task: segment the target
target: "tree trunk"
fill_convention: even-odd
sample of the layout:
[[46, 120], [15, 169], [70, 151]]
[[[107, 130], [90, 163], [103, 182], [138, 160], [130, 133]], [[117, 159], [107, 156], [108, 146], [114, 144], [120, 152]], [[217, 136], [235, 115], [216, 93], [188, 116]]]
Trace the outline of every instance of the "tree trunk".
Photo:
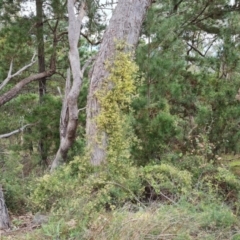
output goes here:
[[[43, 1], [41, 0], [36, 0], [36, 32], [38, 48], [38, 73], [45, 72], [45, 62], [44, 43], [43, 23]], [[41, 157], [41, 161], [42, 163], [47, 164], [47, 155], [46, 148], [44, 142], [44, 136], [41, 136], [39, 140], [39, 152]], [[43, 97], [46, 93], [46, 78], [44, 77], [40, 79], [39, 80], [39, 102], [41, 105], [43, 101]], [[40, 132], [44, 132], [41, 126], [40, 127]]]
[[71, 87], [71, 76], [70, 69], [68, 69], [67, 74], [66, 82], [65, 87], [65, 92], [63, 102], [60, 119], [60, 124], [59, 128], [60, 134], [60, 146], [58, 150], [54, 160], [51, 166], [51, 171], [53, 171], [55, 169], [66, 160], [68, 149], [71, 146], [72, 142], [66, 134], [67, 134], [67, 128], [69, 120], [68, 103], [68, 97]]
[[4, 196], [1, 184], [0, 187], [0, 230], [5, 229], [11, 228], [10, 227], [10, 221], [7, 208], [5, 203]]
[[83, 74], [81, 70], [80, 63], [80, 59], [78, 49], [78, 44], [80, 35], [81, 23], [83, 18], [85, 14], [85, 3], [83, 2], [79, 13], [76, 17], [74, 8], [75, 0], [68, 0], [68, 11], [69, 19], [68, 36], [70, 48], [69, 53], [69, 58], [73, 79], [72, 86], [70, 87], [71, 83], [70, 78], [70, 72], [68, 72], [65, 91], [65, 97], [63, 103], [60, 122], [60, 145], [58, 151], [54, 160], [51, 167], [51, 172], [66, 160], [67, 155], [68, 151], [74, 142], [78, 123], [78, 107], [77, 102], [82, 84]]
[[90, 152], [90, 160], [93, 165], [99, 165], [106, 160], [107, 134], [104, 132], [99, 132], [96, 121], [96, 117], [100, 114], [101, 107], [95, 93], [101, 89], [101, 87], [104, 80], [108, 77], [108, 72], [105, 67], [106, 60], [110, 60], [114, 55], [116, 41], [124, 41], [127, 45], [131, 47], [131, 50], [135, 50], [140, 34], [142, 24], [148, 8], [152, 2], [151, 0], [120, 0], [115, 10], [114, 11], [108, 27], [103, 37], [103, 40], [96, 60], [92, 72], [87, 105], [87, 123], [86, 130], [88, 149]]
[[[36, 27], [36, 34], [38, 47], [38, 73], [45, 72], [45, 62], [44, 43], [43, 22], [43, 1], [41, 0], [36, 0], [36, 22], [37, 20]], [[39, 79], [39, 100], [41, 104], [42, 100], [42, 99], [46, 92], [46, 77], [42, 77], [44, 78]]]

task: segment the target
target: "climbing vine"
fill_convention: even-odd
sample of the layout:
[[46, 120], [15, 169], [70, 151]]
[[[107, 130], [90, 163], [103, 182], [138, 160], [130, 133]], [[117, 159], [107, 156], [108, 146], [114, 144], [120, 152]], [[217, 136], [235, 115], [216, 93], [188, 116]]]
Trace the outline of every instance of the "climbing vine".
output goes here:
[[124, 153], [124, 156], [130, 156], [127, 153], [133, 137], [130, 130], [131, 120], [129, 113], [131, 110], [130, 105], [134, 96], [136, 92], [136, 86], [138, 67], [134, 61], [132, 53], [124, 51], [124, 44], [120, 43], [116, 43], [116, 52], [114, 58], [105, 62], [107, 71], [108, 69], [109, 75], [105, 80], [101, 89], [97, 93], [97, 97], [99, 101], [101, 109], [101, 113], [97, 116], [97, 124], [99, 129], [107, 134], [108, 138], [108, 158], [111, 159], [117, 158]]

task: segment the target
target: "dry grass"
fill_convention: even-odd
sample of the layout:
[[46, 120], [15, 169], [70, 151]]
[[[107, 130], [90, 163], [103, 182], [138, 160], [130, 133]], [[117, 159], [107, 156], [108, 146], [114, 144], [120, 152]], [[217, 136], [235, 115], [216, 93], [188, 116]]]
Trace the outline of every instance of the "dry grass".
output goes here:
[[52, 221], [42, 227], [42, 229], [33, 229], [29, 232], [23, 231], [19, 231], [0, 239], [7, 240], [42, 240], [46, 239], [77, 240], [240, 240], [240, 224], [238, 218], [233, 214], [229, 208], [224, 205], [220, 206], [216, 204], [207, 204], [199, 203], [194, 205], [184, 202], [175, 205], [171, 205], [156, 203], [152, 203], [150, 207], [134, 209], [129, 205], [121, 209], [110, 212], [99, 213], [90, 223], [84, 225], [82, 219], [79, 219], [77, 215], [73, 217], [71, 221], [66, 220], [56, 221]]
[[[101, 215], [92, 223], [90, 229], [85, 233], [84, 239], [93, 240], [174, 240], [200, 239], [204, 240], [208, 239], [217, 240], [228, 240], [232, 239], [236, 240], [240, 239], [239, 223], [236, 217], [225, 209], [218, 215], [214, 216], [214, 211], [201, 211], [197, 212], [196, 209], [188, 209], [187, 206], [174, 206], [166, 205], [158, 206], [154, 205], [144, 210], [140, 210], [134, 213], [124, 209], [117, 211], [112, 214]], [[222, 219], [226, 213], [225, 219]]]

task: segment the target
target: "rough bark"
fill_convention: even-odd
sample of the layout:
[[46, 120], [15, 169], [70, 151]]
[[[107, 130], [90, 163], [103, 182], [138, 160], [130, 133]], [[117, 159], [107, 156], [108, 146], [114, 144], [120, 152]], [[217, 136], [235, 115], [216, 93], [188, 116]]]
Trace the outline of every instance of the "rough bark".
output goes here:
[[[38, 55], [38, 73], [45, 72], [45, 53], [44, 43], [43, 22], [43, 1], [41, 0], [36, 0], [36, 33], [37, 41], [38, 47], [37, 45]], [[42, 163], [47, 164], [47, 154], [46, 147], [44, 141], [45, 136], [41, 136], [38, 143], [39, 147], [39, 151]], [[44, 95], [46, 94], [46, 77], [42, 77], [44, 78], [39, 79], [39, 103], [42, 104]], [[42, 130], [40, 125], [40, 132], [43, 132], [43, 128]]]
[[[38, 73], [45, 72], [45, 63], [44, 44], [43, 25], [43, 1], [41, 0], [36, 0], [36, 21], [37, 33], [36, 33], [38, 48], [37, 46], [38, 56]], [[42, 77], [44, 78], [39, 79], [39, 100], [41, 104], [42, 98], [46, 92], [46, 77]]]
[[96, 122], [96, 117], [100, 114], [101, 108], [95, 93], [100, 89], [104, 79], [108, 77], [108, 72], [105, 67], [105, 62], [113, 57], [115, 50], [115, 45], [116, 41], [124, 41], [129, 46], [131, 46], [131, 50], [135, 50], [140, 34], [142, 24], [148, 8], [152, 2], [151, 0], [120, 0], [115, 10], [114, 11], [108, 27], [104, 35], [99, 52], [92, 71], [91, 80], [88, 97], [87, 108], [87, 124], [86, 129], [88, 148], [90, 152], [91, 162], [94, 165], [98, 165], [105, 161], [106, 157], [107, 137], [106, 133], [98, 130]]
[[78, 123], [78, 107], [77, 102], [81, 87], [83, 75], [80, 66], [80, 60], [78, 50], [78, 45], [82, 20], [85, 14], [85, 5], [83, 1], [79, 14], [75, 16], [74, 8], [75, 0], [68, 0], [68, 14], [69, 18], [68, 37], [70, 49], [69, 52], [69, 58], [72, 74], [73, 80], [71, 88], [69, 87], [70, 81], [70, 73], [68, 73], [65, 94], [65, 98], [63, 104], [61, 116], [60, 127], [60, 138], [61, 142], [55, 158], [52, 164], [51, 168], [51, 172], [53, 171], [66, 160], [67, 154], [74, 141]]
[[10, 221], [7, 208], [5, 203], [3, 191], [1, 184], [0, 186], [0, 230], [5, 229], [11, 228], [10, 227]]

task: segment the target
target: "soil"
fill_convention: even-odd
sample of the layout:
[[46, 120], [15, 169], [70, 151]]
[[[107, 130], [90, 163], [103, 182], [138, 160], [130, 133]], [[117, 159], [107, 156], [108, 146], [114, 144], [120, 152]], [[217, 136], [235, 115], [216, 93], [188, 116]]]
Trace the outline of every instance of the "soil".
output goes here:
[[0, 230], [0, 240], [4, 239], [15, 240], [20, 238], [21, 235], [22, 237], [28, 233], [33, 231], [41, 226], [41, 224], [36, 224], [34, 221], [34, 216], [31, 214], [33, 213], [29, 213], [20, 216], [10, 215], [11, 221], [11, 228], [6, 230]]

